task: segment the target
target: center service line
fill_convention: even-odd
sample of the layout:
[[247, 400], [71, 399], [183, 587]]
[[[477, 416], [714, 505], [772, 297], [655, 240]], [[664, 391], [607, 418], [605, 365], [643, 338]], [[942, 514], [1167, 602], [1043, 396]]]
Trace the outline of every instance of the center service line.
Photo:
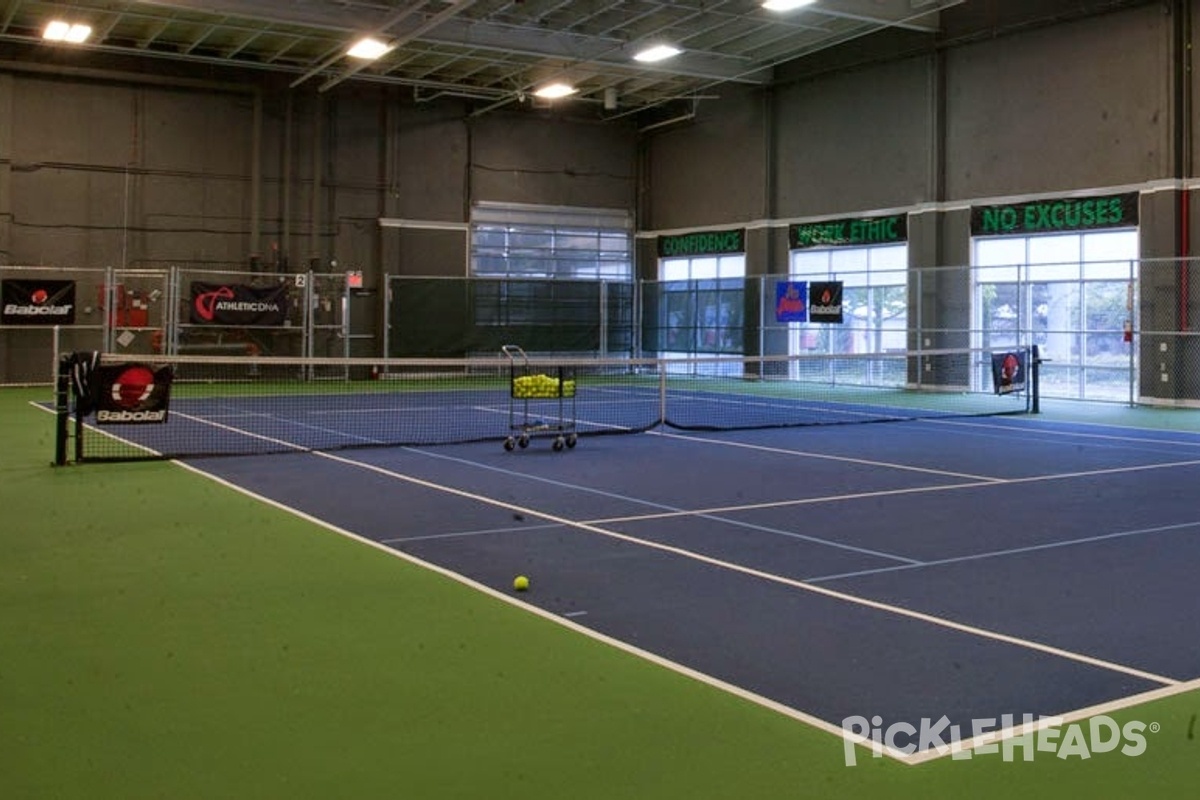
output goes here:
[[1120, 673], [1165, 686], [1177, 686], [1181, 681], [1056, 647], [953, 621], [927, 614], [863, 598], [718, 559], [681, 548], [642, 539], [511, 503], [428, 481], [381, 467], [329, 453], [312, 453], [318, 457], [376, 473], [415, 485], [515, 512], [527, 514], [606, 537], [687, 558], [698, 562], [838, 600], [956, 631], [1000, 642]]

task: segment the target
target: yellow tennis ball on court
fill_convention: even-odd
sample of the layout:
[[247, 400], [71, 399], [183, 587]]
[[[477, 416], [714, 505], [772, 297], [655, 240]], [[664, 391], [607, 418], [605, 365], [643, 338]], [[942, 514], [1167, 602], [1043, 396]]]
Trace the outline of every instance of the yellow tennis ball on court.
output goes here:
[[523, 575], [518, 575], [513, 582], [513, 589], [519, 592], [527, 590], [530, 584], [529, 578]]

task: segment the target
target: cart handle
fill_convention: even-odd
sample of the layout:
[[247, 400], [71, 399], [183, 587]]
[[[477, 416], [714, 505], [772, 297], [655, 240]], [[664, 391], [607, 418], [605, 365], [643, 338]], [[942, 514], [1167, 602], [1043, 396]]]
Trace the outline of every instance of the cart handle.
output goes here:
[[524, 363], [528, 364], [528, 357], [520, 346], [513, 344], [507, 344], [502, 346], [501, 351], [503, 355], [514, 361], [519, 357]]

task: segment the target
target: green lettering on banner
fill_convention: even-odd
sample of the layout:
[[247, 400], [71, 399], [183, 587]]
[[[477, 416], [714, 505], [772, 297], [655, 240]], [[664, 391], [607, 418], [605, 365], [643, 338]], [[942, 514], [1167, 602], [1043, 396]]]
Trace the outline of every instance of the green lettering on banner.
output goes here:
[[996, 206], [976, 206], [971, 209], [971, 235], [998, 235], [1016, 233], [1038, 233], [1137, 226], [1138, 220], [1138, 194], [1134, 192], [1119, 195], [1091, 198], [1065, 198]]
[[731, 229], [733, 230], [662, 236], [657, 237], [658, 254], [660, 258], [681, 256], [710, 255], [741, 253], [745, 251], [744, 229]]
[[813, 247], [859, 246], [873, 244], [901, 242], [907, 240], [907, 216], [903, 214], [880, 217], [851, 218], [813, 223], [800, 223], [789, 226], [789, 245], [792, 250]]

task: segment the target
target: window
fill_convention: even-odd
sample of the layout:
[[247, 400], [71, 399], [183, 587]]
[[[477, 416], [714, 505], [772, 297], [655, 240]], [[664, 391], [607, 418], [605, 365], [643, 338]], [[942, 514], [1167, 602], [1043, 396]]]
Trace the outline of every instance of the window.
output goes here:
[[[1029, 236], [976, 238], [973, 243], [973, 345], [992, 351], [1036, 344], [1047, 361], [1041, 368], [1041, 391], [1044, 396], [1083, 399], [1128, 399], [1136, 374], [1131, 346], [1123, 341], [1123, 325], [1134, 313], [1129, 304], [1134, 283], [1139, 240], [1136, 229]], [[981, 383], [990, 376], [975, 376]]]
[[647, 329], [648, 340], [645, 345], [666, 358], [696, 354], [744, 354], [745, 256], [740, 254], [661, 259], [659, 263], [659, 281], [653, 294], [657, 302], [656, 327]]
[[473, 207], [471, 225], [471, 269], [474, 276], [499, 277], [632, 281], [632, 220], [626, 211], [565, 208], [482, 203]]
[[533, 351], [583, 351], [603, 354], [632, 352], [633, 341], [632, 217], [624, 210], [549, 207], [512, 204], [482, 203], [473, 206], [470, 230], [473, 322], [479, 340], [491, 342], [498, 337]]
[[907, 244], [891, 244], [878, 246], [805, 249], [792, 251], [789, 279], [808, 281], [841, 281], [843, 285], [843, 304], [844, 324], [837, 326], [815, 323], [789, 323], [789, 353], [875, 353], [905, 351], [907, 344]]

